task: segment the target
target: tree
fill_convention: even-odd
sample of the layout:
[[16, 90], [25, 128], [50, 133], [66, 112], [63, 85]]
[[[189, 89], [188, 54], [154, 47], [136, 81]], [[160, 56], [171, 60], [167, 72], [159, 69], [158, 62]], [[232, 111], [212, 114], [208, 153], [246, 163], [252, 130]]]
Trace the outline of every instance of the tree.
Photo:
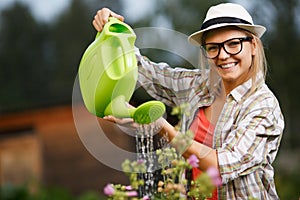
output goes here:
[[[55, 99], [55, 103], [71, 103], [72, 91], [74, 82], [80, 62], [80, 60], [86, 48], [94, 39], [96, 32], [91, 24], [93, 16], [98, 8], [96, 1], [91, 1], [73, 0], [70, 5], [70, 7], [61, 14], [57, 20], [57, 21], [52, 24], [51, 31], [49, 35], [53, 50], [53, 59], [51, 63], [53, 70], [51, 75], [52, 79], [48, 86], [51, 95], [51, 99]], [[102, 1], [103, 6], [108, 6], [114, 4], [119, 5], [117, 1]]]
[[46, 70], [43, 65], [43, 32], [32, 16], [27, 7], [19, 3], [15, 3], [10, 9], [2, 12], [1, 17], [1, 22], [2, 28], [0, 36], [0, 82], [1, 86], [0, 95], [1, 96], [0, 101], [1, 106], [0, 111], [4, 112], [4, 111], [21, 109], [25, 107], [30, 107], [39, 101], [39, 95], [44, 92], [43, 88], [40, 86], [44, 84], [43, 80], [44, 80], [43, 76]]
[[[170, 28], [183, 34], [188, 35], [200, 29], [201, 24], [209, 7], [225, 1], [216, 0], [208, 1], [179, 0], [165, 1], [167, 0], [155, 0], [155, 6], [152, 13], [144, 17], [144, 18], [133, 24], [134, 27], [145, 27], [150, 26], [159, 27], [161, 26], [160, 21], [166, 21], [170, 26], [164, 28]], [[142, 51], [148, 56], [155, 61], [166, 61], [172, 65], [170, 66], [183, 66], [191, 69], [191, 64], [184, 60], [180, 59], [174, 59], [174, 54], [173, 56], [165, 52], [149, 50]], [[158, 42], [160, 41], [155, 41], [155, 37], [152, 42]], [[147, 40], [152, 39], [150, 38], [146, 38]]]
[[31, 14], [27, 6], [18, 2], [1, 13], [0, 52], [0, 82], [1, 86], [0, 93], [0, 112], [9, 112], [60, 104], [71, 103], [73, 85], [77, 72], [80, 59], [85, 49], [92, 41], [96, 33], [91, 24], [93, 16], [99, 7], [115, 7], [121, 10], [121, 4], [117, 1], [104, 1], [100, 4], [95, 0], [73, 0], [69, 8], [62, 13], [56, 20], [48, 24], [41, 24]]

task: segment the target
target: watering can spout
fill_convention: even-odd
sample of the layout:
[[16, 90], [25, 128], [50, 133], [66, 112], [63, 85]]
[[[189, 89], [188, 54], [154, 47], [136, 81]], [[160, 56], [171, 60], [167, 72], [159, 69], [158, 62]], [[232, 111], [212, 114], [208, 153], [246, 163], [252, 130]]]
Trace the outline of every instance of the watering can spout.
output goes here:
[[[142, 124], [151, 123], [164, 114], [165, 110], [165, 106], [161, 102], [153, 101], [150, 103], [145, 103], [137, 108], [130, 108], [126, 106], [131, 98], [135, 88], [138, 74], [137, 63], [135, 55], [134, 46], [136, 36], [131, 27], [115, 18], [110, 17], [108, 23], [104, 26], [102, 31], [97, 34], [95, 39], [86, 50], [81, 60], [78, 72], [80, 88], [84, 103], [89, 112], [97, 116], [102, 117], [108, 115], [112, 115], [118, 117], [132, 117], [137, 122]], [[160, 111], [151, 112], [153, 116], [149, 116], [151, 108], [154, 108]]]
[[123, 118], [128, 118], [128, 117], [132, 118], [138, 123], [143, 124], [147, 124], [152, 122], [158, 119], [165, 112], [165, 108], [164, 104], [158, 101], [149, 101], [145, 103], [142, 104], [136, 108], [130, 106], [125, 100], [124, 96], [122, 95], [121, 95], [112, 100], [112, 101], [106, 108], [104, 112], [106, 116], [108, 115], [112, 115], [116, 117]]

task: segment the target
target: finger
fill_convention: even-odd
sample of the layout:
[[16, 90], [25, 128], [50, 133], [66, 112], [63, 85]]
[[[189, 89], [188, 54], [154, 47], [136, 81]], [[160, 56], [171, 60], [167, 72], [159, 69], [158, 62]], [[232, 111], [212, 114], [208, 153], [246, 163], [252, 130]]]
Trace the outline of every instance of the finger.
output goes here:
[[109, 9], [107, 8], [102, 8], [102, 9], [97, 11], [96, 16], [95, 14], [94, 19], [92, 23], [96, 30], [100, 32], [103, 28], [106, 23], [108, 22], [109, 17], [114, 17], [122, 21], [124, 21], [124, 17], [115, 13]]
[[96, 29], [96, 30], [100, 31], [102, 30], [104, 25], [108, 22], [109, 14], [109, 13], [102, 9], [101, 11], [100, 9], [94, 17], [93, 24]]
[[99, 24], [103, 26], [107, 23], [112, 11], [110, 9], [106, 8], [102, 8], [99, 12], [98, 10], [96, 17], [97, 15], [97, 20], [99, 23]]
[[103, 119], [116, 123], [120, 125], [124, 125], [133, 124], [134, 122], [135, 121], [131, 118], [119, 118], [109, 115], [108, 116], [104, 116]]
[[114, 17], [120, 20], [120, 21], [124, 21], [124, 17], [121, 15], [115, 13], [111, 11], [111, 12], [110, 16]]
[[126, 125], [134, 123], [134, 120], [131, 118], [115, 118], [115, 122], [118, 124], [122, 125]]
[[113, 122], [115, 123], [115, 118], [112, 116], [105, 116], [102, 118], [108, 121]]
[[104, 9], [100, 9], [102, 10], [102, 14], [104, 14], [102, 16], [104, 21], [103, 22], [107, 23], [109, 17], [114, 17], [120, 20], [120, 21], [124, 21], [124, 17], [123, 16], [118, 14], [107, 8], [102, 8]]
[[105, 24], [109, 21], [108, 20], [110, 14], [110, 10], [106, 8], [102, 8], [102, 9], [97, 11], [96, 15], [95, 15], [93, 20], [92, 23], [96, 30], [100, 32]]
[[99, 32], [101, 32], [101, 31], [103, 27], [102, 27], [98, 24], [96, 20], [93, 20], [92, 23], [95, 29]]

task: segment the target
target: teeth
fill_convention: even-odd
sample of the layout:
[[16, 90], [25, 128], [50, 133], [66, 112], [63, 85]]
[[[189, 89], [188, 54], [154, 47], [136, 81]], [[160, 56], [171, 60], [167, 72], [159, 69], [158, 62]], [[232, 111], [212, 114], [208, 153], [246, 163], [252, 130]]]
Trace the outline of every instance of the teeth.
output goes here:
[[224, 69], [229, 68], [235, 66], [235, 63], [228, 63], [230, 64], [222, 65], [221, 64], [221, 68], [226, 68]]

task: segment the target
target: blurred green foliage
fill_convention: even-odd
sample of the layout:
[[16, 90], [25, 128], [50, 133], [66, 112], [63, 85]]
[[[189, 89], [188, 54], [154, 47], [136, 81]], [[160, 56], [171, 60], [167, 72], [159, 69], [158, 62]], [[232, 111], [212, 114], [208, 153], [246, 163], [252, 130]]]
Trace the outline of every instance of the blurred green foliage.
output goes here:
[[17, 186], [8, 184], [1, 187], [0, 188], [0, 199], [3, 200], [103, 200], [106, 198], [102, 196], [98, 192], [94, 191], [89, 191], [82, 193], [84, 194], [76, 195], [72, 194], [70, 191], [62, 187], [44, 187], [40, 188], [36, 191], [30, 191], [30, 187], [26, 185]]
[[300, 193], [299, 189], [300, 185], [300, 170], [291, 172], [288, 173], [283, 170], [281, 170], [280, 173], [276, 173], [275, 178], [276, 185], [278, 194], [280, 198], [280, 199], [287, 200], [298, 200], [300, 197]]
[[[96, 33], [91, 24], [94, 14], [99, 7], [119, 4], [117, 0], [112, 2], [108, 0], [104, 0], [100, 2], [91, 0], [72, 0], [70, 6], [60, 15], [52, 21], [48, 23], [44, 23], [33, 17], [28, 6], [18, 1], [0, 13], [0, 86], [0, 113], [6, 113], [63, 104], [71, 104], [72, 90], [78, 67], [81, 57], [85, 49], [94, 38]], [[118, 10], [118, 6], [114, 6]]]

